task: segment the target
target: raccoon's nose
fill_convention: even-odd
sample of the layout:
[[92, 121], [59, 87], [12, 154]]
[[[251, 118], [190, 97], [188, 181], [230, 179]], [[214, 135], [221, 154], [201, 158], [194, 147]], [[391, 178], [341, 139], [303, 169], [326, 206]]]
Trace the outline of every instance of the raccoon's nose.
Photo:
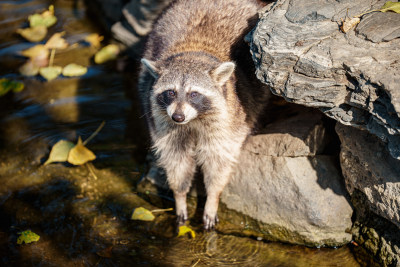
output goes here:
[[183, 122], [185, 119], [185, 117], [183, 113], [173, 113], [172, 118], [175, 122]]

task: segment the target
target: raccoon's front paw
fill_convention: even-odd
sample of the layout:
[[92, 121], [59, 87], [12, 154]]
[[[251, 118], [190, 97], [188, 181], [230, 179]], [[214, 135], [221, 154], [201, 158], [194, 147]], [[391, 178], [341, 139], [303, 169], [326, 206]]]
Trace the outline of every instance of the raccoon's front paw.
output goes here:
[[177, 214], [177, 222], [178, 226], [186, 225], [185, 224], [185, 223], [188, 219], [187, 213], [181, 212], [183, 213]]
[[216, 214], [213, 216], [208, 215], [210, 214], [205, 213], [203, 217], [204, 229], [206, 230], [210, 230], [214, 229], [216, 225], [219, 221], [218, 216]]

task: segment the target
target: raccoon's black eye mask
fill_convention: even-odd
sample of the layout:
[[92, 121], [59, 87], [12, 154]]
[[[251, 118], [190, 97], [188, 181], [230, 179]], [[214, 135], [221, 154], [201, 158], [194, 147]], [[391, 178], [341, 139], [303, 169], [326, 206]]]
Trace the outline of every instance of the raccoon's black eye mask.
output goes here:
[[164, 109], [166, 109], [175, 99], [177, 94], [176, 93], [174, 90], [168, 90], [161, 93], [157, 96], [157, 101], [158, 105]]

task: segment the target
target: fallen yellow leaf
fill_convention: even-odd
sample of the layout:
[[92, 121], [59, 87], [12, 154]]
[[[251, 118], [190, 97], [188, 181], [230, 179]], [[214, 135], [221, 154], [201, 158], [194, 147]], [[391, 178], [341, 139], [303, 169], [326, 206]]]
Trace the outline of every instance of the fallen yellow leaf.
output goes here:
[[63, 162], [67, 161], [70, 151], [75, 145], [74, 143], [64, 140], [60, 140], [52, 147], [48, 160], [43, 164], [45, 165], [49, 164], [53, 162]]
[[57, 22], [57, 18], [54, 15], [54, 6], [52, 5], [50, 5], [48, 10], [45, 11], [41, 14], [34, 14], [29, 16], [28, 18], [30, 25], [31, 29], [33, 27], [39, 26], [39, 25], [47, 27], [47, 28], [53, 25]]
[[138, 207], [140, 208], [135, 208], [133, 213], [131, 217], [132, 220], [152, 221], [153, 221], [155, 217], [152, 213], [152, 212], [142, 207]]
[[18, 28], [16, 32], [22, 36], [22, 37], [31, 42], [39, 42], [43, 40], [46, 37], [47, 33], [47, 29], [45, 26], [41, 25], [33, 27], [28, 28], [20, 29], [19, 30]]
[[25, 231], [17, 233], [20, 234], [20, 235], [17, 240], [17, 244], [21, 244], [24, 243], [29, 244], [27, 243], [37, 242], [40, 238], [40, 236], [30, 230], [27, 230]]
[[352, 29], [353, 28], [360, 23], [360, 19], [359, 17], [347, 18], [347, 16], [343, 22], [342, 20], [342, 26], [341, 24], [340, 28], [342, 31], [342, 32], [346, 33]]
[[119, 53], [119, 48], [118, 46], [114, 44], [111, 44], [104, 47], [98, 52], [95, 55], [95, 56], [94, 60], [96, 64], [101, 64], [107, 61], [115, 59]]
[[23, 90], [24, 88], [24, 84], [21, 82], [10, 80], [6, 78], [1, 78], [0, 81], [0, 96], [4, 95], [10, 91], [17, 92], [19, 92]]
[[26, 76], [34, 76], [38, 74], [39, 72], [40, 67], [35, 64], [32, 60], [29, 60], [19, 68], [19, 72], [23, 75]]
[[84, 40], [91, 44], [93, 47], [98, 48], [99, 48], [101, 44], [100, 45], [101, 41], [105, 38], [104, 37], [99, 35], [100, 34], [94, 33], [90, 34], [84, 39]]
[[75, 147], [72, 148], [69, 153], [67, 161], [72, 164], [75, 165], [82, 165], [89, 161], [96, 159], [96, 157], [94, 153], [84, 146], [80, 137], [79, 136], [78, 142]]
[[61, 37], [65, 35], [65, 32], [59, 32], [61, 33], [56, 33], [51, 36], [44, 46], [49, 49], [64, 49], [68, 47], [69, 45], [64, 38]]
[[398, 13], [400, 13], [400, 2], [395, 2], [389, 1], [387, 2], [383, 5], [379, 11], [383, 12], [392, 11]]
[[189, 233], [194, 240], [195, 236], [195, 233], [190, 227], [183, 225], [184, 226], [179, 226], [179, 228], [178, 237], [183, 236], [188, 233]]
[[51, 66], [47, 67], [43, 67], [39, 69], [39, 71], [40, 75], [46, 79], [48, 81], [50, 81], [58, 77], [62, 72], [62, 67], [58, 66]]
[[62, 74], [68, 77], [81, 76], [87, 73], [87, 67], [82, 66], [74, 63], [71, 63], [64, 67]]

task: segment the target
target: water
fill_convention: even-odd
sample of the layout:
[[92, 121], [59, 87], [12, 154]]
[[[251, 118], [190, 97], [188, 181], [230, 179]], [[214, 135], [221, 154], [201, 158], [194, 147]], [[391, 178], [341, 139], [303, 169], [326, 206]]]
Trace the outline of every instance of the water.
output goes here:
[[[0, 76], [24, 81], [26, 87], [21, 93], [10, 93], [0, 98], [0, 265], [7, 266], [216, 266], [360, 266], [348, 247], [333, 249], [325, 248], [317, 249], [274, 243], [248, 238], [201, 231], [201, 221], [196, 220], [191, 223], [197, 234], [195, 240], [188, 237], [176, 237], [175, 226], [175, 217], [172, 212], [160, 213], [153, 222], [131, 221], [130, 217], [133, 209], [140, 206], [150, 209], [173, 207], [174, 203], [167, 198], [161, 198], [138, 193], [137, 183], [146, 170], [145, 159], [148, 142], [139, 111], [134, 104], [136, 99], [133, 89], [135, 82], [135, 65], [130, 67], [130, 71], [119, 71], [124, 59], [101, 65], [95, 65], [91, 59], [96, 50], [82, 44], [56, 53], [55, 64], [64, 65], [71, 62], [89, 66], [89, 72], [81, 78], [59, 78], [50, 82], [37, 78], [24, 78], [18, 74], [18, 67], [27, 60], [17, 53], [33, 45], [15, 34], [15, 30], [26, 26], [28, 15], [46, 9], [50, 4], [54, 4], [58, 21], [50, 30], [48, 37], [55, 32], [66, 31], [66, 39], [71, 43], [76, 43], [89, 33], [100, 32], [86, 16], [85, 7], [82, 1], [21, 0], [17, 1], [0, 1]], [[76, 166], [60, 163], [43, 166], [52, 145], [62, 138], [75, 142], [80, 135], [84, 141], [92, 134], [103, 120], [106, 126], [87, 146], [98, 156], [92, 165]], [[16, 245], [18, 232], [29, 229], [41, 236], [37, 243]]]

